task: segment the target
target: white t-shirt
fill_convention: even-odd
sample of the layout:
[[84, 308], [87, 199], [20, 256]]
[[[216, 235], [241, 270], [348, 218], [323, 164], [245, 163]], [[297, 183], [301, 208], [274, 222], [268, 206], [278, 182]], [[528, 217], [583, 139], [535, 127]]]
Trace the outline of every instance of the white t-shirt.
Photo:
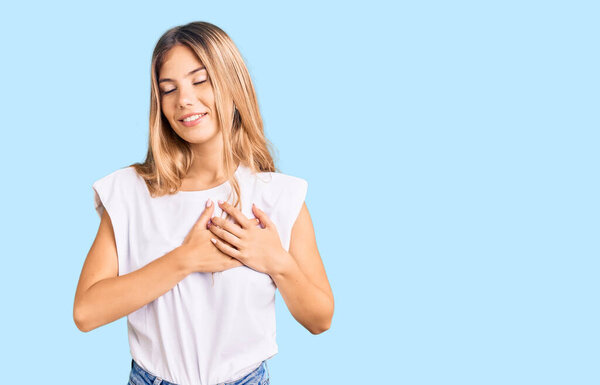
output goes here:
[[[237, 380], [258, 367], [263, 360], [273, 357], [278, 351], [276, 340], [275, 295], [276, 287], [270, 276], [243, 265], [222, 272], [208, 273], [194, 272], [179, 282], [169, 291], [127, 316], [128, 336], [131, 355], [140, 366], [152, 374], [173, 383], [188, 385], [209, 385]], [[119, 275], [124, 275], [139, 269], [180, 245], [204, 209], [207, 198], [211, 198], [215, 205], [213, 216], [225, 217], [216, 200], [226, 200], [232, 188], [228, 181], [214, 188], [198, 191], [180, 191], [175, 194], [152, 198], [144, 181], [131, 166], [117, 170], [93, 183], [95, 207], [100, 217], [105, 207], [112, 221], [117, 247]], [[240, 164], [235, 173], [240, 185], [242, 212], [247, 218], [254, 218], [251, 208], [252, 203], [265, 212], [276, 226], [283, 248], [288, 252], [292, 227], [301, 209], [307, 190], [307, 180], [276, 172], [253, 173], [249, 167]]]

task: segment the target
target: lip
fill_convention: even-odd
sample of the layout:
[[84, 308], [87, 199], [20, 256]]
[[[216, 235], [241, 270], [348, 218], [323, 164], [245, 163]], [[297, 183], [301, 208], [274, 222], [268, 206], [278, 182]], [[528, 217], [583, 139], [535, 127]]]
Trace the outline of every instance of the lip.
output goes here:
[[[203, 113], [205, 114], [195, 120], [191, 121], [187, 121], [180, 120], [180, 121], [183, 125], [187, 127], [191, 127], [196, 125], [205, 120], [205, 118], [208, 113]], [[201, 113], [193, 113], [185, 116], [181, 119], [185, 119], [185, 117], [194, 115], [199, 114], [203, 114]]]
[[184, 115], [177, 119], [180, 121], [181, 121], [186, 118], [193, 115], [202, 114], [206, 112], [195, 112], [191, 113]]

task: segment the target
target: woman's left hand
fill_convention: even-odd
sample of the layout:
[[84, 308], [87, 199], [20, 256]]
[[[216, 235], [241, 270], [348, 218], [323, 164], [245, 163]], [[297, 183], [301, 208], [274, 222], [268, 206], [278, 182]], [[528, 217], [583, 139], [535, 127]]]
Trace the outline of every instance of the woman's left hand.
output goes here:
[[249, 219], [237, 208], [226, 202], [219, 201], [219, 207], [235, 219], [237, 224], [220, 217], [212, 217], [209, 223], [209, 229], [216, 236], [213, 242], [222, 252], [238, 260], [245, 265], [257, 271], [271, 275], [275, 270], [276, 266], [281, 263], [285, 252], [283, 248], [275, 225], [265, 213], [253, 204], [252, 208], [255, 218]]

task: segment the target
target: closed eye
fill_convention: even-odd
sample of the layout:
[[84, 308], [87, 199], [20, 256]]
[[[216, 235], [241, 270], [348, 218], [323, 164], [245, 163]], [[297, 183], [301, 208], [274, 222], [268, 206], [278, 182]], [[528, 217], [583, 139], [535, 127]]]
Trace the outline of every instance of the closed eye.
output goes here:
[[[166, 91], [162, 91], [163, 96], [164, 95], [169, 94], [176, 90], [177, 89], [173, 89], [173, 90]], [[206, 82], [206, 80], [204, 80], [202, 81], [193, 83], [194, 85], [198, 85]]]

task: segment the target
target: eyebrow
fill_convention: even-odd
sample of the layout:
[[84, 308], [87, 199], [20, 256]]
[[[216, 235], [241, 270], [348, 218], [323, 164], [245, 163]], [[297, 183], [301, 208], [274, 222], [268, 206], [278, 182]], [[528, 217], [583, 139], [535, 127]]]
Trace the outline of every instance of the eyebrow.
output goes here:
[[[206, 68], [203, 66], [198, 68], [197, 68], [189, 72], [186, 76], [186, 77], [193, 74], [193, 73], [197, 72], [201, 70], [203, 70]], [[172, 82], [175, 80], [168, 78], [163, 78], [159, 80], [158, 83], [166, 82], [170, 81]]]

